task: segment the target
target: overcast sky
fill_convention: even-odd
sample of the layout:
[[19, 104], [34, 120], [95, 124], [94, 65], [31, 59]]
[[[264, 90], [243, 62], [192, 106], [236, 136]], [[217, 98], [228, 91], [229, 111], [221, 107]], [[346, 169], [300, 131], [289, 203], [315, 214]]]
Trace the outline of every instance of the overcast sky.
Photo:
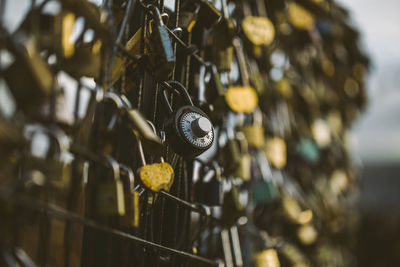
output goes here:
[[357, 124], [355, 130], [358, 141], [358, 151], [364, 162], [374, 162], [391, 161], [400, 162], [400, 55], [399, 51], [400, 31], [400, 0], [339, 0], [342, 4], [350, 9], [354, 22], [358, 27], [362, 33], [363, 43], [372, 60], [373, 65], [368, 79], [369, 95], [370, 102], [368, 108]]

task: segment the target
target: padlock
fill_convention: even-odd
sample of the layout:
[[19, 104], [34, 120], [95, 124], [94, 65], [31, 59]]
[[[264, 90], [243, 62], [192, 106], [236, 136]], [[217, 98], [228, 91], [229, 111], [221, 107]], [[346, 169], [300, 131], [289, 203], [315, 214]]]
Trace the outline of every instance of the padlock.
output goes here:
[[[44, 99], [50, 95], [52, 91], [54, 82], [54, 77], [48, 65], [41, 56], [36, 44], [34, 37], [28, 37], [21, 33], [16, 33], [12, 39], [12, 51], [15, 58], [14, 62], [4, 71], [4, 77], [10, 90], [16, 101], [18, 108], [26, 112], [30, 111], [34, 107], [42, 103]], [[23, 72], [23, 78], [20, 77]]]
[[245, 207], [241, 202], [239, 195], [239, 190], [236, 186], [232, 185], [231, 189], [227, 192], [224, 193], [222, 208], [222, 211], [221, 222], [223, 226], [228, 228], [232, 227], [236, 223], [239, 218], [245, 215]]
[[97, 185], [97, 198], [96, 205], [99, 216], [121, 216], [125, 215], [126, 210], [125, 209], [124, 190], [122, 181], [120, 179], [120, 167], [118, 163], [112, 157], [108, 156], [107, 159], [108, 166], [112, 172], [112, 177], [106, 177], [106, 181], [100, 182]]
[[122, 125], [131, 130], [134, 136], [140, 138], [145, 150], [156, 156], [161, 156], [165, 151], [164, 145], [160, 139], [150, 126], [148, 121], [144, 117], [139, 110], [131, 108], [131, 104], [127, 98], [123, 95], [119, 95], [112, 92], [106, 92], [104, 95], [104, 107], [106, 110], [106, 114], [103, 119], [103, 123], [105, 123], [105, 131], [112, 132], [120, 118], [122, 119]]
[[8, 120], [0, 114], [0, 145], [1, 149], [0, 154], [0, 170], [4, 164], [8, 164], [10, 156], [17, 148], [22, 146], [25, 142], [25, 138], [23, 137], [23, 133], [21, 128], [18, 124], [13, 121]]
[[187, 11], [183, 11], [179, 13], [179, 22], [178, 27], [179, 27], [186, 30], [187, 32], [191, 32], [193, 28], [196, 24], [197, 16], [198, 16], [195, 12]]
[[252, 196], [255, 203], [265, 203], [273, 200], [277, 198], [278, 196], [278, 191], [276, 187], [272, 181], [270, 180], [266, 180], [262, 179], [257, 182], [252, 186], [251, 190], [252, 192]]
[[286, 242], [279, 247], [279, 251], [282, 256], [285, 260], [289, 266], [299, 266], [310, 267], [312, 266], [304, 252], [299, 248], [292, 243], [288, 242]]
[[102, 42], [100, 39], [96, 39], [91, 42], [78, 44], [75, 48], [75, 52], [72, 57], [65, 59], [63, 63], [63, 69], [74, 77], [78, 77], [79, 78], [83, 76], [95, 78], [93, 79], [98, 80], [100, 76], [101, 66], [101, 54]]
[[255, 168], [258, 169], [261, 176], [256, 178], [254, 183], [252, 183], [251, 189], [251, 193], [253, 200], [255, 204], [267, 204], [275, 202], [280, 199], [280, 194], [276, 182], [273, 178], [271, 170], [269, 166], [269, 163], [263, 151], [257, 151], [255, 158]]
[[121, 111], [130, 106], [129, 102], [122, 94], [122, 96], [110, 91], [102, 94], [103, 99], [97, 104], [97, 111], [94, 115], [94, 120], [97, 127], [99, 141], [96, 148], [99, 153], [103, 155], [113, 155], [115, 151], [117, 138], [115, 137], [118, 133], [119, 128], [123, 126], [121, 115]]
[[[140, 55], [140, 49], [142, 33], [142, 28], [139, 28], [133, 36], [129, 39], [125, 45], [125, 50], [133, 57]], [[117, 54], [114, 60], [112, 69], [111, 80], [111, 84], [114, 84], [121, 76], [125, 70], [127, 61], [125, 56], [118, 54]]]
[[258, 108], [254, 111], [253, 116], [253, 123], [251, 124], [247, 124], [242, 127], [242, 130], [250, 146], [251, 146], [258, 149], [263, 148], [265, 142], [264, 133], [264, 128], [262, 122], [262, 114], [261, 110]]
[[139, 226], [140, 209], [139, 200], [139, 193], [137, 189], [135, 189], [135, 181], [134, 174], [132, 169], [120, 163], [120, 169], [126, 173], [120, 176], [126, 179], [122, 179], [124, 190], [125, 209], [126, 211], [124, 216], [119, 217], [119, 225], [125, 229], [138, 228]]
[[206, 98], [208, 102], [213, 103], [219, 98], [224, 98], [225, 94], [225, 88], [221, 80], [221, 78], [216, 66], [212, 64], [206, 65], [205, 76], [209, 76], [209, 79], [206, 83]]
[[233, 60], [233, 52], [232, 41], [237, 31], [236, 27], [236, 23], [233, 19], [229, 17], [229, 14], [226, 0], [221, 0], [223, 15], [219, 21], [212, 29], [210, 36], [212, 51], [212, 61], [217, 67], [218, 71], [230, 71]]
[[226, 108], [225, 93], [226, 89], [221, 80], [220, 74], [219, 74], [216, 66], [212, 64], [208, 64], [206, 68], [205, 73], [205, 77], [209, 77], [208, 81], [205, 82], [205, 94], [207, 102], [213, 104], [213, 109], [210, 113], [211, 118], [216, 120], [221, 117], [222, 117], [225, 112]]
[[208, 206], [220, 206], [222, 203], [222, 170], [217, 162], [213, 162], [209, 164], [204, 164], [203, 162], [199, 162], [202, 164], [200, 171], [200, 177], [199, 181], [195, 185], [195, 197], [196, 201]]
[[144, 186], [154, 192], [158, 192], [162, 190], [168, 192], [173, 184], [174, 178], [174, 171], [172, 167], [169, 163], [165, 162], [161, 156], [161, 163], [146, 164], [145, 156], [141, 142], [139, 138], [137, 138], [138, 145], [138, 149], [141, 162], [142, 165], [138, 171], [140, 179]]
[[252, 16], [246, 16], [242, 22], [242, 27], [244, 34], [249, 41], [255, 46], [266, 46], [272, 43], [274, 39], [275, 34], [275, 30], [273, 25], [271, 21], [266, 17]]
[[297, 154], [303, 158], [306, 161], [310, 163], [315, 164], [320, 160], [320, 151], [317, 144], [316, 144], [315, 140], [314, 140], [310, 138], [301, 138], [298, 142], [296, 146], [296, 150]]
[[241, 43], [236, 37], [233, 41], [233, 45], [235, 49], [237, 61], [241, 78], [242, 86], [230, 86], [227, 91], [225, 96], [228, 106], [234, 111], [240, 113], [250, 113], [254, 111], [258, 104], [258, 96], [255, 90], [250, 84], [250, 80], [246, 63], [245, 57]]
[[222, 17], [219, 21], [213, 28], [211, 33], [210, 34], [212, 37], [214, 42], [212, 43], [217, 47], [222, 49], [232, 45], [232, 41], [234, 37], [236, 34], [237, 29], [236, 28], [236, 23], [229, 15], [228, 7], [227, 2], [226, 0], [221, 0], [222, 12]]
[[287, 153], [286, 144], [284, 140], [278, 137], [274, 137], [272, 138], [268, 138], [266, 141], [264, 149], [265, 154], [269, 162], [275, 167], [279, 169], [281, 169], [286, 166], [287, 157]]
[[269, 248], [262, 251], [258, 252], [254, 255], [254, 262], [256, 267], [280, 267], [280, 262], [279, 260], [277, 251], [273, 248]]
[[306, 246], [309, 246], [315, 243], [318, 237], [318, 233], [315, 227], [311, 224], [306, 224], [299, 226], [296, 232], [296, 235], [298, 239], [301, 243], [302, 244]]
[[242, 132], [237, 132], [236, 136], [239, 143], [240, 151], [240, 162], [238, 167], [235, 171], [233, 175], [234, 177], [238, 177], [247, 182], [251, 179], [251, 155], [249, 154], [248, 147], [248, 142], [246, 138]]
[[171, 41], [169, 35], [169, 33], [163, 21], [159, 9], [153, 5], [150, 5], [149, 8], [151, 11], [155, 23], [150, 34], [148, 41], [149, 52], [149, 56], [150, 62], [154, 70], [154, 75], [156, 79], [161, 80], [167, 80], [171, 75], [175, 66], [175, 57]]
[[38, 112], [33, 115], [32, 114], [32, 118], [37, 121], [47, 123], [50, 121], [55, 122], [66, 131], [73, 125], [74, 121], [74, 116], [72, 108], [69, 102], [67, 102], [72, 100], [68, 98], [67, 99], [65, 89], [59, 86], [57, 81], [55, 81], [54, 86], [53, 93], [50, 97], [45, 100], [38, 110]]
[[231, 86], [227, 89], [225, 97], [226, 102], [232, 111], [239, 113], [251, 113], [256, 107], [258, 103], [258, 98], [257, 94], [254, 89], [250, 86]]
[[196, 4], [192, 2], [187, 1], [181, 3], [179, 15], [178, 26], [179, 27], [186, 31], [190, 33], [195, 25], [197, 24], [198, 14], [198, 9], [199, 9]]
[[220, 19], [222, 15], [220, 11], [210, 2], [206, 0], [201, 0], [199, 9], [198, 14], [198, 24], [202, 25], [203, 26], [207, 29], [209, 29]]
[[[18, 31], [32, 32], [32, 27], [37, 37], [38, 45], [41, 48], [49, 50], [64, 58], [70, 58], [74, 53], [74, 44], [71, 40], [72, 31], [75, 23], [75, 14], [65, 9], [55, 14], [46, 14], [42, 12], [46, 5], [32, 9], [21, 24], [21, 25]], [[32, 19], [37, 20], [37, 24], [32, 25]]]
[[217, 46], [213, 47], [213, 55], [212, 60], [213, 64], [215, 64], [219, 72], [227, 72], [231, 70], [232, 62], [233, 62], [234, 50], [232, 46], [228, 46], [224, 48], [216, 47]]
[[173, 90], [176, 95], [180, 96], [180, 99], [184, 101], [184, 106], [182, 106], [175, 111], [172, 108], [168, 100], [167, 91], [167, 87], [163, 85], [163, 96], [164, 104], [168, 113], [168, 117], [165, 123], [166, 138], [172, 150], [176, 153], [184, 157], [193, 158], [201, 154], [211, 147], [214, 140], [214, 129], [210, 119], [203, 111], [193, 105], [193, 103], [187, 91], [183, 85], [176, 81], [169, 81], [168, 84], [172, 88], [177, 90], [178, 94]]
[[[28, 134], [31, 145], [31, 153], [25, 157], [23, 171], [29, 175], [33, 171], [40, 171], [46, 179], [44, 184], [57, 189], [64, 189], [69, 186], [70, 178], [70, 163], [64, 160], [63, 158], [67, 152], [69, 147], [69, 142], [68, 137], [61, 129], [55, 128], [48, 129], [46, 128], [39, 128], [37, 129], [29, 129]], [[44, 150], [39, 148], [40, 143], [44, 141], [44, 136], [47, 140], [47, 149]]]
[[274, 40], [275, 32], [274, 26], [270, 20], [267, 17], [264, 0], [256, 0], [258, 17], [251, 14], [251, 9], [247, 0], [241, 2], [243, 8], [244, 18], [242, 21], [242, 27], [245, 37], [251, 42], [253, 46], [266, 46], [270, 44]]
[[258, 95], [262, 96], [265, 92], [266, 91], [265, 80], [264, 80], [266, 75], [263, 75], [260, 71], [257, 63], [255, 60], [251, 60], [249, 61], [250, 71], [250, 77], [249, 75], [250, 82], [254, 87]]
[[227, 142], [222, 150], [221, 156], [224, 163], [224, 170], [225, 174], [230, 175], [232, 174], [239, 168], [241, 160], [241, 156], [239, 144], [236, 139], [237, 138], [228, 138]]
[[91, 2], [87, 1], [65, 0], [62, 4], [66, 9], [74, 13], [78, 17], [83, 17], [85, 21], [85, 26], [89, 29], [94, 29], [95, 35], [101, 39], [103, 43], [110, 43], [113, 39], [112, 28], [108, 25], [107, 20], [103, 19], [106, 17], [105, 10], [101, 8], [97, 5]]
[[127, 124], [135, 135], [137, 137], [140, 139], [144, 149], [153, 155], [157, 156], [161, 156], [165, 152], [165, 148], [159, 137], [154, 132], [150, 126], [148, 122], [140, 112], [139, 110], [130, 108], [126, 108], [122, 110], [123, 116], [127, 120]]
[[[141, 63], [141, 43], [143, 31], [143, 27], [140, 27], [134, 34], [127, 42], [124, 46], [125, 46], [125, 52], [129, 54], [132, 57], [136, 57], [138, 63], [133, 62], [132, 66], [128, 66], [133, 69], [137, 66], [137, 65]], [[113, 84], [118, 81], [118, 80], [122, 75], [126, 69], [127, 60], [126, 55], [118, 53], [115, 58], [113, 64], [111, 78], [111, 83]], [[163, 22], [168, 21], [168, 14], [165, 13], [161, 15]], [[149, 23], [147, 26], [153, 28], [155, 24]], [[145, 51], [146, 53], [150, 47], [146, 47]], [[149, 37], [146, 35], [145, 37], [147, 41]]]
[[289, 20], [292, 24], [295, 27], [300, 30], [312, 30], [315, 26], [315, 20], [313, 16], [309, 11], [298, 4], [294, 2], [291, 2], [287, 4], [287, 15]]
[[[44, 26], [47, 27], [47, 31], [44, 32], [42, 27], [39, 36], [40, 43], [43, 47], [48, 48], [54, 51], [58, 54], [65, 58], [71, 57], [74, 53], [74, 43], [71, 42], [71, 38], [75, 22], [75, 15], [71, 12], [62, 10], [59, 14], [55, 15], [41, 14], [40, 22], [40, 26]], [[43, 20], [45, 16], [46, 19], [42, 22], [42, 18]]]

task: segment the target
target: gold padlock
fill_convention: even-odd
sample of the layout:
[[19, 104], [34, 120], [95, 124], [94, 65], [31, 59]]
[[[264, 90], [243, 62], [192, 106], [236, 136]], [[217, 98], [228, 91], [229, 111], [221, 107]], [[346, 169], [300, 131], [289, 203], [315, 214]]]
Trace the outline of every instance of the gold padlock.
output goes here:
[[264, 128], [262, 122], [262, 113], [259, 108], [254, 111], [253, 118], [253, 123], [251, 124], [247, 124], [242, 127], [242, 130], [250, 146], [254, 147], [259, 149], [263, 147], [265, 142], [264, 133]]
[[272, 138], [268, 138], [265, 145], [264, 150], [267, 158], [270, 163], [275, 167], [280, 169], [284, 167], [285, 167], [287, 159], [286, 144], [284, 140], [280, 138], [276, 137]]
[[271, 248], [262, 251], [255, 254], [254, 258], [256, 267], [280, 267], [280, 263], [277, 252], [275, 249]]
[[169, 163], [164, 162], [163, 158], [161, 156], [161, 163], [146, 164], [145, 156], [141, 142], [139, 138], [137, 138], [138, 144], [138, 148], [142, 166], [139, 170], [139, 176], [142, 182], [145, 186], [147, 188], [154, 192], [158, 192], [163, 190], [168, 192], [173, 184], [174, 178], [174, 171], [172, 167]]
[[249, 86], [230, 86], [226, 92], [225, 97], [227, 103], [230, 108], [234, 111], [238, 113], [251, 113], [256, 107], [258, 103], [258, 97], [256, 92], [253, 87]]
[[99, 215], [104, 216], [113, 216], [118, 215], [120, 216], [125, 215], [125, 208], [124, 193], [123, 184], [120, 179], [120, 167], [118, 163], [113, 159], [111, 157], [107, 157], [107, 161], [111, 168], [113, 176], [113, 180], [108, 179], [104, 182], [97, 185], [97, 203], [98, 211]]
[[163, 144], [158, 136], [154, 132], [152, 128], [150, 127], [148, 122], [140, 112], [140, 111], [136, 109], [127, 108], [123, 110], [123, 117], [127, 122], [127, 124], [135, 135], [137, 137], [141, 140], [141, 143], [146, 150], [150, 153], [156, 156], [159, 156], [163, 154], [165, 150], [164, 144]]
[[242, 132], [237, 132], [236, 137], [237, 135], [237, 140], [239, 141], [240, 153], [240, 158], [239, 165], [234, 174], [234, 176], [238, 177], [245, 181], [249, 181], [251, 178], [251, 156], [248, 151], [248, 142], [245, 136]]
[[[18, 107], [25, 111], [29, 110], [33, 106], [40, 104], [52, 91], [54, 80], [53, 75], [48, 65], [41, 56], [34, 37], [28, 37], [21, 33], [17, 33], [13, 38], [12, 42], [13, 44], [15, 60], [4, 72], [5, 79], [9, 88], [16, 100]], [[21, 74], [23, 75], [21, 79]]]
[[[70, 161], [67, 161], [63, 158], [68, 151], [69, 145], [69, 141], [68, 137], [61, 129], [55, 128], [50, 129], [44, 128], [36, 128], [27, 130], [27, 134], [31, 143], [32, 153], [26, 156], [24, 163], [23, 170], [26, 172], [39, 171], [45, 176], [45, 184], [53, 188], [62, 189], [68, 188], [70, 182], [71, 168]], [[38, 153], [37, 145], [44, 140], [43, 137], [47, 138], [48, 148], [43, 155]]]
[[64, 69], [74, 77], [83, 77], [81, 76], [91, 77], [96, 80], [99, 78], [101, 67], [101, 51], [102, 43], [100, 38], [89, 43], [83, 43], [75, 48], [75, 52], [73, 56], [65, 60], [63, 64]]
[[230, 108], [234, 111], [240, 113], [251, 113], [257, 107], [258, 103], [258, 96], [254, 88], [250, 84], [250, 79], [241, 42], [235, 38], [233, 41], [233, 46], [235, 50], [238, 65], [242, 83], [242, 86], [230, 86], [226, 92], [225, 97], [227, 103]]
[[242, 26], [245, 36], [250, 40], [252, 44], [259, 46], [260, 45], [269, 45], [274, 39], [275, 35], [275, 31], [274, 27], [272, 23], [269, 19], [265, 17], [253, 16], [246, 16], [242, 22]]
[[135, 228], [139, 227], [140, 206], [139, 203], [139, 193], [138, 189], [135, 189], [134, 173], [133, 173], [132, 169], [120, 163], [120, 167], [125, 173], [124, 177], [127, 178], [122, 181], [124, 184], [124, 194], [125, 206], [126, 212], [124, 216], [119, 217], [119, 221], [122, 228]]
[[288, 17], [289, 21], [297, 28], [301, 30], [312, 30], [315, 26], [315, 22], [314, 18], [310, 12], [301, 6], [297, 4], [294, 2], [290, 2], [287, 7]]
[[[135, 56], [140, 54], [140, 42], [142, 34], [142, 28], [140, 28], [128, 41], [125, 46], [126, 52], [127, 50], [130, 55]], [[125, 69], [126, 62], [126, 58], [121, 56], [118, 53], [113, 63], [112, 72], [112, 76], [111, 81], [113, 85], [119, 78], [120, 78], [123, 73]]]

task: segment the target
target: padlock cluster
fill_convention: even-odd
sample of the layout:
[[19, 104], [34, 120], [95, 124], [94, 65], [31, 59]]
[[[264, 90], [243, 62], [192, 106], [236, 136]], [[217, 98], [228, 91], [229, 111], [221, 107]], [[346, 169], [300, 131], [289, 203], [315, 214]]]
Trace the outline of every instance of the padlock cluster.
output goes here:
[[365, 77], [369, 64], [368, 58], [359, 47], [359, 33], [351, 24], [348, 12], [333, 0], [177, 0], [173, 1], [133, 0], [97, 1], [69, 0], [32, 1], [17, 29], [9, 29], [2, 11], [12, 0], [0, 2], [0, 160], [0, 266], [255, 266], [259, 267], [300, 266], [355, 266], [354, 248], [358, 217], [354, 204], [358, 191], [357, 175], [348, 147], [348, 130], [366, 104]]

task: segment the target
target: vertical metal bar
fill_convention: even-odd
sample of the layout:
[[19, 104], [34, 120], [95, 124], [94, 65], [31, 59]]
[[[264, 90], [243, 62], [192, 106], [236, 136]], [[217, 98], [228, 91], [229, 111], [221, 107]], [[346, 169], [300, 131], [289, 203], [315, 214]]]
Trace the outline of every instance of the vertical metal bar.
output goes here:
[[116, 43], [120, 43], [121, 42], [126, 30], [127, 24], [130, 19], [133, 12], [134, 2], [134, 0], [129, 0], [127, 4], [127, 5], [124, 17], [122, 22], [120, 28], [116, 41]]
[[222, 244], [224, 255], [226, 267], [231, 267], [235, 266], [233, 264], [232, 252], [230, 244], [229, 233], [230, 232], [226, 229], [223, 229], [221, 232], [221, 236]]
[[[177, 204], [176, 202], [175, 209], [175, 213], [173, 241], [173, 248], [177, 249], [177, 238], [178, 234], [179, 218], [179, 211], [180, 211], [178, 202]], [[181, 196], [181, 189], [182, 169], [182, 159], [180, 158], [178, 162], [178, 169], [177, 182], [176, 180], [177, 185], [176, 196], [179, 197]], [[173, 257], [172, 265], [175, 266], [176, 264], [176, 256]]]
[[243, 265], [243, 261], [240, 244], [239, 235], [238, 231], [237, 226], [234, 226], [230, 228], [230, 232], [232, 240], [232, 244], [233, 252], [235, 259], [235, 263], [237, 267], [242, 267]]
[[47, 211], [43, 211], [41, 214], [40, 219], [39, 232], [40, 238], [39, 236], [38, 252], [38, 256], [39, 266], [43, 266], [43, 267], [47, 266], [48, 251], [49, 245], [49, 239], [51, 232], [50, 230], [51, 228], [50, 220], [47, 214]]
[[[165, 201], [165, 197], [160, 195], [159, 196], [161, 199], [160, 219], [159, 225], [160, 223], [159, 238], [158, 242], [161, 246], [163, 243], [163, 231], [164, 217]], [[161, 251], [157, 250], [157, 258], [156, 267], [159, 267], [160, 263], [160, 252]]]

